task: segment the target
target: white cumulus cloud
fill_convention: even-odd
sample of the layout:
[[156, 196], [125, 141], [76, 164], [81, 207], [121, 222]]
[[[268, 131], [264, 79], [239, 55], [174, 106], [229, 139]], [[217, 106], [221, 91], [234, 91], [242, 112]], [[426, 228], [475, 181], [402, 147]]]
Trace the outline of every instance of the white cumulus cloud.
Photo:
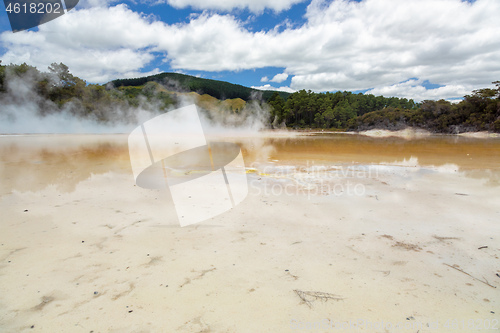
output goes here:
[[276, 12], [279, 12], [290, 9], [292, 6], [306, 0], [157, 0], [152, 2], [156, 4], [167, 3], [176, 8], [184, 8], [189, 7], [204, 10], [212, 10], [231, 11], [235, 9], [247, 9], [256, 13], [260, 13], [266, 9], [270, 9]]
[[265, 84], [267, 85], [259, 86], [252, 86], [251, 88], [259, 90], [263, 90], [265, 91], [269, 90], [274, 91], [280, 91], [292, 93], [296, 91], [294, 90], [289, 87], [277, 87], [279, 88], [274, 87], [269, 84]]
[[426, 89], [422, 80], [411, 79], [407, 81], [389, 86], [379, 87], [367, 91], [367, 94], [379, 95], [412, 99], [417, 101], [428, 100], [436, 100], [444, 98], [450, 100], [460, 98], [469, 93], [474, 89], [471, 85], [453, 85], [453, 84], [433, 89]]
[[289, 75], [285, 73], [281, 73], [274, 76], [270, 81], [272, 82], [279, 83], [283, 82], [287, 80]]
[[120, 77], [136, 77], [160, 73], [159, 68], [144, 74], [141, 69], [154, 60], [153, 50], [158, 38], [155, 33], [166, 27], [162, 22], [153, 22], [137, 13], [129, 10], [124, 4], [109, 8], [94, 8], [71, 11], [67, 14], [55, 20], [40, 26], [38, 32], [26, 31], [15, 33], [5, 32], [0, 35], [0, 41], [7, 50], [1, 57], [4, 64], [25, 62], [43, 70], [53, 62], [62, 62], [69, 66], [72, 73], [89, 81], [101, 83]]
[[[473, 2], [458, 0], [366, 0], [359, 1], [337, 0], [312, 0], [305, 13], [306, 23], [301, 26], [285, 25], [278, 29], [257, 31], [231, 13], [204, 12], [190, 17], [188, 22], [169, 25], [154, 18], [133, 11], [123, 4], [109, 7], [75, 9], [64, 16], [41, 26], [37, 32], [1, 33], [0, 42], [7, 51], [0, 57], [4, 63], [27, 62], [42, 69], [53, 62], [65, 62], [75, 74], [92, 82], [104, 82], [114, 78], [144, 75], [143, 69], [157, 59], [167, 62], [173, 70], [194, 71], [236, 71], [270, 67], [284, 68], [284, 73], [262, 82], [283, 82], [291, 76], [290, 90], [310, 89], [314, 91], [361, 90], [418, 99], [433, 98], [452, 98], [482, 87], [491, 86], [491, 82], [500, 79], [500, 0], [477, 0]], [[187, 6], [205, 8], [248, 8], [255, 11], [260, 8], [285, 9], [297, 1], [226, 1], [168, 0], [178, 7]], [[425, 81], [444, 86], [437, 89], [424, 89]]]

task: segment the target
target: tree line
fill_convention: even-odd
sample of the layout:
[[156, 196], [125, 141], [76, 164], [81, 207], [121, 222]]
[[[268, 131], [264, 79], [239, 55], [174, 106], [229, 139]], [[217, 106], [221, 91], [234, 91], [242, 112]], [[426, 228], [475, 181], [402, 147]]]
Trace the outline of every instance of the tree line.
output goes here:
[[345, 129], [348, 125], [350, 120], [370, 112], [383, 109], [389, 107], [411, 110], [417, 109], [419, 105], [410, 99], [392, 97], [388, 98], [380, 96], [357, 94], [348, 91], [331, 93], [315, 93], [310, 91], [302, 90], [292, 94], [285, 100], [275, 92], [267, 102], [271, 106], [272, 110], [271, 114], [274, 125], [278, 124], [294, 128], [312, 128], [335, 129]]
[[488, 131], [500, 133], [500, 81], [493, 82], [497, 89], [486, 88], [473, 91], [472, 94], [464, 96], [463, 100], [457, 103], [452, 103], [445, 100], [440, 100], [436, 101], [428, 100], [423, 101], [417, 109], [412, 111], [399, 108], [391, 107], [365, 114], [359, 117], [353, 118], [348, 124], [347, 128], [350, 130], [363, 130], [377, 128], [393, 129], [394, 130], [401, 129], [409, 126], [424, 129], [435, 133], [456, 134], [466, 132]]
[[[41, 72], [37, 68], [24, 63], [20, 65], [4, 65], [0, 64], [0, 103], [15, 103], [21, 105], [25, 103], [36, 103], [37, 111], [41, 116], [55, 112], [65, 111], [77, 117], [92, 118], [98, 121], [117, 121], [119, 116], [124, 117], [131, 116], [139, 106], [143, 109], [159, 113], [165, 111], [178, 103], [176, 96], [157, 88], [156, 82], [139, 87], [124, 87], [117, 89], [111, 86], [92, 84], [88, 84], [80, 78], [71, 74], [68, 67], [61, 63], [53, 63], [48, 68], [48, 72]], [[28, 91], [26, 95], [19, 94], [24, 90]]]
[[464, 96], [463, 100], [457, 103], [441, 100], [436, 101], [428, 100], [419, 103], [403, 98], [376, 96], [369, 94], [355, 94], [347, 91], [331, 93], [318, 93], [302, 90], [292, 94], [285, 100], [279, 94], [275, 94], [267, 101], [271, 108], [271, 122], [274, 127], [286, 127], [298, 129], [305, 129], [309, 128], [322, 129], [358, 131], [373, 129], [381, 129], [396, 130], [405, 128], [409, 126], [428, 130], [432, 132], [451, 134], [474, 131], [485, 131], [500, 132], [500, 81], [494, 82], [496, 89], [487, 88], [474, 91], [471, 95]]
[[[419, 103], [403, 98], [376, 96], [369, 94], [356, 94], [348, 91], [320, 93], [303, 90], [290, 94], [279, 92], [270, 92], [266, 101], [263, 95], [254, 97], [267, 102], [269, 109], [269, 127], [285, 127], [297, 129], [321, 129], [357, 131], [377, 128], [395, 130], [410, 126], [438, 133], [457, 133], [473, 131], [485, 131], [500, 132], [500, 81], [496, 81], [494, 89], [490, 88], [478, 89], [457, 103], [441, 100], [436, 101], [428, 100]], [[163, 76], [163, 84], [149, 78], [113, 81], [117, 84], [124, 83], [118, 87], [111, 84], [102, 85], [88, 83], [70, 73], [67, 65], [54, 63], [48, 67], [48, 72], [41, 72], [36, 68], [27, 64], [3, 66], [0, 60], [0, 103], [15, 102], [14, 98], [22, 98], [12, 92], [20, 89], [19, 82], [30, 82], [29, 91], [36, 95], [31, 102], [36, 103], [39, 111], [42, 115], [64, 109], [74, 115], [82, 117], [90, 117], [100, 121], [116, 120], [118, 110], [126, 110], [133, 113], [139, 107], [159, 114], [179, 104], [178, 95], [174, 92], [191, 80], [189, 76], [181, 76], [185, 81], [174, 81], [172, 76]], [[222, 96], [226, 85], [218, 85], [221, 81], [201, 79], [199, 85], [214, 81], [219, 92], [217, 96]], [[238, 113], [242, 106], [234, 106], [229, 102], [225, 109], [229, 112]], [[238, 90], [238, 86], [226, 83], [232, 87]]]

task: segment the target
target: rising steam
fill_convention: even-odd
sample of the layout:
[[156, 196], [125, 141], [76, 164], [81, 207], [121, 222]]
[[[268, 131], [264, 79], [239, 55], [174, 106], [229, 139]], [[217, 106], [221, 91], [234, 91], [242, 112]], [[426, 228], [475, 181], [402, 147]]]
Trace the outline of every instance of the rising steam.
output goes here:
[[[118, 103], [121, 105], [104, 105], [89, 115], [78, 100], [73, 100], [64, 104], [62, 108], [58, 107], [55, 103], [37, 93], [37, 80], [35, 75], [26, 74], [21, 77], [14, 75], [7, 70], [5, 78], [5, 92], [0, 93], [0, 134], [101, 134], [128, 133], [144, 122], [166, 111], [161, 109], [159, 100], [154, 98], [147, 99], [143, 97], [139, 97], [139, 105], [132, 106], [128, 102]], [[256, 101], [250, 101], [243, 109], [236, 113], [222, 108], [215, 107], [208, 110], [200, 109], [203, 126], [208, 133], [224, 132], [233, 134], [250, 132], [254, 133], [265, 128], [269, 118], [269, 108]], [[182, 91], [177, 91], [176, 104], [172, 109], [196, 103], [197, 98]], [[180, 85], [169, 81], [167, 88], [171, 91]]]

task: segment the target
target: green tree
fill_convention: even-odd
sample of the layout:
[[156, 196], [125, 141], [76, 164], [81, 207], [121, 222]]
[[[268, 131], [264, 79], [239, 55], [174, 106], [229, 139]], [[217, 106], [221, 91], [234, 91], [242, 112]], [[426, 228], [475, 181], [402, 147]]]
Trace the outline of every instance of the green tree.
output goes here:
[[68, 66], [62, 63], [52, 63], [48, 68], [51, 75], [53, 79], [53, 84], [50, 88], [49, 93], [50, 98], [61, 106], [62, 105], [74, 98], [82, 99], [85, 93], [86, 83], [85, 81], [77, 77], [72, 75], [69, 70]]
[[271, 108], [271, 121], [272, 123], [281, 124], [285, 119], [284, 109], [285, 103], [284, 99], [281, 96], [278, 92], [274, 92], [270, 99], [269, 99], [267, 103]]
[[339, 127], [335, 117], [334, 109], [330, 106], [328, 106], [324, 112], [323, 111], [322, 117], [324, 120], [324, 127], [326, 128], [330, 128], [334, 127], [337, 128]]
[[347, 99], [346, 99], [336, 105], [333, 111], [334, 116], [336, 123], [336, 128], [346, 127], [347, 125], [348, 120], [352, 119], [352, 118], [356, 117], [356, 113], [354, 109], [349, 103]]

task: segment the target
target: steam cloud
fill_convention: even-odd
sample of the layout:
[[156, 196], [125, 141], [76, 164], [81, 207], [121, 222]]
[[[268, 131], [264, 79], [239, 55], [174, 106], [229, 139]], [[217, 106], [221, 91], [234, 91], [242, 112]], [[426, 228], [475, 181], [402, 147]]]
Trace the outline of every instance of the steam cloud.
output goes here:
[[[17, 76], [7, 71], [4, 84], [6, 91], [0, 94], [0, 134], [105, 134], [128, 133], [141, 124], [164, 112], [160, 110], [160, 100], [140, 98], [138, 106], [132, 106], [127, 103], [110, 107], [104, 106], [92, 114], [86, 114], [82, 105], [76, 100], [66, 103], [62, 110], [50, 100], [38, 94], [36, 88], [37, 82], [35, 76], [28, 73], [22, 77]], [[219, 134], [240, 135], [244, 133], [254, 133], [265, 128], [269, 114], [269, 108], [255, 101], [251, 101], [237, 114], [220, 109], [202, 110], [202, 122], [207, 134]], [[178, 94], [176, 108], [196, 103], [196, 99], [186, 94]], [[169, 90], [179, 86], [171, 82], [167, 85]]]

